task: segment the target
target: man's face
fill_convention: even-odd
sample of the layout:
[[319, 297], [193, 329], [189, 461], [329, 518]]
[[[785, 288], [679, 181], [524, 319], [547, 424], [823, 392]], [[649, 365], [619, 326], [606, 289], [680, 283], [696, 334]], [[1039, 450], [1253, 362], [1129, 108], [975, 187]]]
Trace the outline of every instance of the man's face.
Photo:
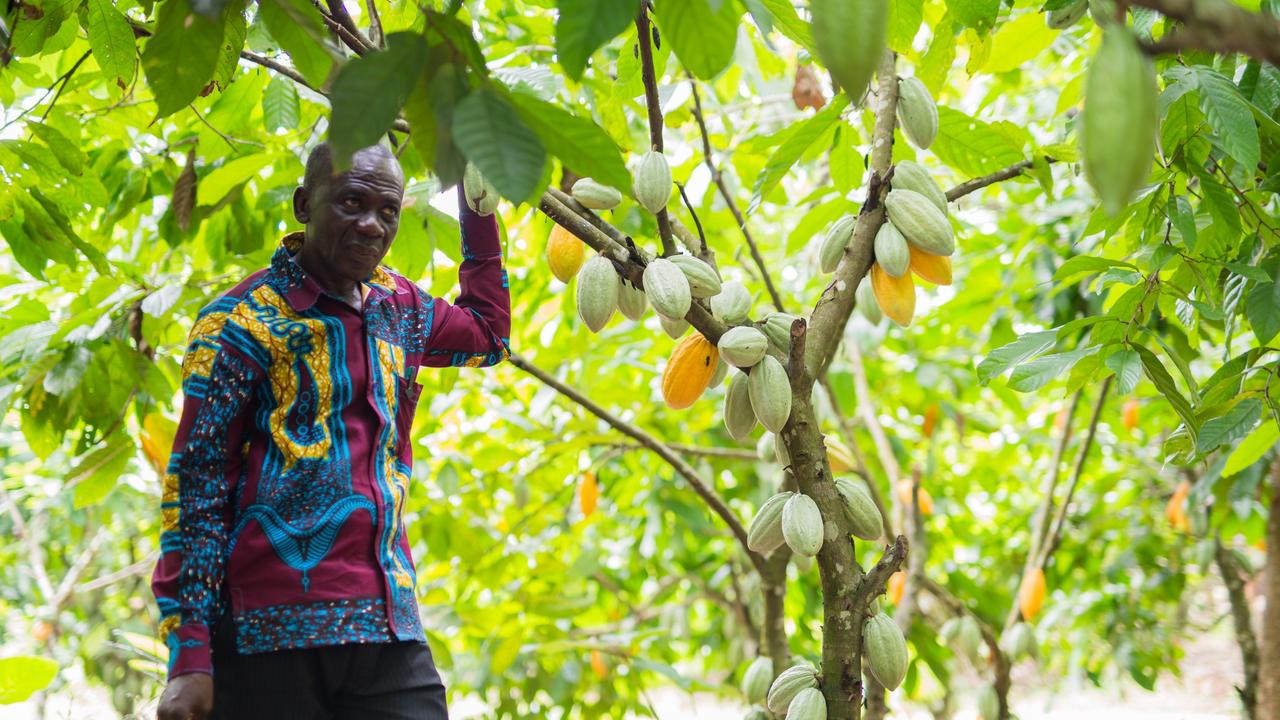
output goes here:
[[295, 217], [307, 227], [307, 238], [302, 251], [312, 261], [323, 265], [334, 278], [356, 283], [366, 280], [386, 255], [397, 232], [404, 189], [403, 175], [396, 159], [373, 152], [362, 151], [353, 156], [351, 170], [319, 183], [309, 193], [301, 187], [295, 194]]

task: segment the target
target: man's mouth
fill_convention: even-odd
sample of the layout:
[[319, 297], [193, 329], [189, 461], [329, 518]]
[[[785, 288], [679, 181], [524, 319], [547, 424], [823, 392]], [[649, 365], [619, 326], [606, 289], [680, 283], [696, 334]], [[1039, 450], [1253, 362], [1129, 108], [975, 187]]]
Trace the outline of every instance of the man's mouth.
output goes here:
[[356, 243], [352, 243], [350, 247], [351, 252], [358, 257], [371, 260], [378, 260], [381, 251], [377, 247]]

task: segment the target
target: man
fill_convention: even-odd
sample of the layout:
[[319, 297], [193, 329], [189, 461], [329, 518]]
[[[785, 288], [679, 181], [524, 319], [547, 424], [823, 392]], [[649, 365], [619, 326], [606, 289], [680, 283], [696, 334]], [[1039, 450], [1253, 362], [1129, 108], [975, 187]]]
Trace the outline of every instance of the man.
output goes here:
[[471, 212], [458, 188], [463, 262], [459, 269], [461, 294], [454, 305], [426, 294], [413, 283], [379, 265], [398, 231], [405, 182], [399, 164], [387, 149], [377, 145], [355, 153], [349, 171], [334, 176], [332, 150], [322, 143], [308, 157], [304, 181], [293, 197], [294, 214], [306, 231], [286, 235], [268, 267], [253, 274], [204, 308], [193, 326], [183, 366], [183, 413], [164, 483], [162, 555], [152, 579], [170, 655], [169, 682], [159, 704], [158, 720], [365, 718], [447, 719], [444, 688], [425, 642], [414, 594], [415, 575], [401, 516], [413, 471], [409, 432], [421, 388], [415, 378], [418, 366], [492, 366], [509, 356], [510, 304], [495, 219]]

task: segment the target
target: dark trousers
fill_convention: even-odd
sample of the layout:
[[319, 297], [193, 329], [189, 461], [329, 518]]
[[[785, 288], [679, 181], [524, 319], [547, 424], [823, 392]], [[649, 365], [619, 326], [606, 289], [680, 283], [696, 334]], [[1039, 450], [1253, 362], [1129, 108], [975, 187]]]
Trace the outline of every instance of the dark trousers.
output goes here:
[[427, 644], [418, 642], [344, 645], [245, 655], [236, 653], [229, 622], [222, 622], [213, 640], [214, 690], [213, 720], [448, 720], [444, 688]]

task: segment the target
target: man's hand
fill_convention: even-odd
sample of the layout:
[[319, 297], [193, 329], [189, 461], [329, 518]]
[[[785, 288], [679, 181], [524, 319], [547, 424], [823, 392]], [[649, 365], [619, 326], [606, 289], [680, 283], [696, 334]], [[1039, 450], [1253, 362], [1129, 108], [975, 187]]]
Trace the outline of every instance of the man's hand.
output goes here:
[[203, 673], [190, 673], [173, 678], [168, 683], [162, 695], [157, 713], [157, 720], [205, 720], [211, 712], [213, 703], [213, 681], [210, 675]]

